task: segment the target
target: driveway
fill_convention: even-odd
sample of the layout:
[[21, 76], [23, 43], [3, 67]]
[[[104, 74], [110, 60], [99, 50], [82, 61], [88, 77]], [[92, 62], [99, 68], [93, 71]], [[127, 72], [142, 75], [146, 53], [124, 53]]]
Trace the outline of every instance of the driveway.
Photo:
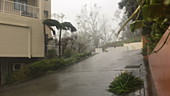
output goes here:
[[52, 74], [48, 74], [26, 82], [18, 85], [6, 88], [0, 90], [0, 96], [112, 96], [112, 94], [106, 91], [109, 85], [109, 84], [117, 74], [121, 72], [122, 68], [123, 70], [126, 65], [138, 64], [142, 64], [143, 63], [141, 53], [140, 55], [141, 50], [132, 50], [130, 51], [123, 47], [119, 47], [115, 48], [111, 48], [106, 52], [101, 53], [82, 61], [67, 68], [58, 72]]

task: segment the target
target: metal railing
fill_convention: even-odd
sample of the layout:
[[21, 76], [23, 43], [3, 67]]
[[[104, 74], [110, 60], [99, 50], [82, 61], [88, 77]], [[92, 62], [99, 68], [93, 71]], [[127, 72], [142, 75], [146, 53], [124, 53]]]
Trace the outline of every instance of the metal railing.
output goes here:
[[17, 15], [29, 17], [34, 18], [39, 18], [39, 12], [40, 14], [39, 9], [39, 7], [29, 5], [16, 2], [5, 0], [0, 0], [0, 12], [8, 13], [12, 14], [16, 14]]

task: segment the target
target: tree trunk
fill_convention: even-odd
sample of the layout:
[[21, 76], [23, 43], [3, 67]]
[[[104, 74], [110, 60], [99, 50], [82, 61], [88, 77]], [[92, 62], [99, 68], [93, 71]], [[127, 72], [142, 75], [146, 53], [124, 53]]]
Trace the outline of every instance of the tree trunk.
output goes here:
[[60, 29], [59, 38], [59, 58], [61, 58], [61, 39], [62, 29]]
[[43, 25], [44, 37], [44, 55], [46, 59], [47, 57], [47, 46], [46, 43], [47, 45], [46, 38], [46, 27], [44, 23]]

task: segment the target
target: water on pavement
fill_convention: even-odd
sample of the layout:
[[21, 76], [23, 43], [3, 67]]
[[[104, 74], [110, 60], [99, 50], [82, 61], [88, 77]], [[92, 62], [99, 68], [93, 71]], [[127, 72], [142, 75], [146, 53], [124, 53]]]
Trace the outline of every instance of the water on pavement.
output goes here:
[[101, 53], [80, 62], [61, 71], [43, 76], [37, 78], [18, 85], [6, 88], [1, 89], [0, 92], [0, 96], [112, 96], [112, 94], [106, 91], [109, 85], [109, 84], [113, 79], [120, 71], [118, 70], [124, 69], [125, 66], [131, 64], [138, 64], [142, 63], [141, 58], [140, 50], [133, 50], [129, 51], [125, 48], [113, 48], [108, 50], [110, 51]]

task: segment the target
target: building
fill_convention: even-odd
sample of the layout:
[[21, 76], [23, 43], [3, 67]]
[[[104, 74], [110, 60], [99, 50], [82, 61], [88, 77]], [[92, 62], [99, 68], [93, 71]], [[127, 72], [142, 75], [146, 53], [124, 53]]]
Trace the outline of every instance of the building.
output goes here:
[[[51, 18], [51, 0], [0, 0], [0, 84], [4, 84], [5, 80], [5, 76], [9, 73], [13, 71], [15, 71], [19, 69], [25, 64], [37, 59], [42, 58], [45, 56], [45, 48], [46, 50], [45, 38], [45, 36], [46, 38], [48, 33], [44, 33], [42, 21], [47, 18]], [[50, 31], [46, 31], [49, 32], [50, 34]]]

